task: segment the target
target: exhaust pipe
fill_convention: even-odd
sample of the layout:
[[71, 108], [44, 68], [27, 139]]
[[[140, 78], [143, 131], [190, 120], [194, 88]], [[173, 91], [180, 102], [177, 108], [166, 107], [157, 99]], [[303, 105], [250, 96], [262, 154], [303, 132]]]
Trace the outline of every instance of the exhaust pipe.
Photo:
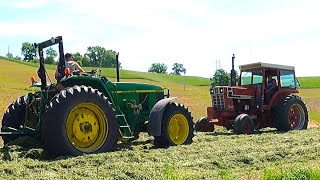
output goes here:
[[231, 86], [236, 86], [236, 73], [234, 69], [234, 62], [235, 56], [233, 53], [232, 60], [232, 68], [230, 76], [231, 74]]
[[121, 82], [120, 81], [119, 78], [120, 80], [119, 73], [119, 53], [116, 53], [116, 76], [117, 82]]

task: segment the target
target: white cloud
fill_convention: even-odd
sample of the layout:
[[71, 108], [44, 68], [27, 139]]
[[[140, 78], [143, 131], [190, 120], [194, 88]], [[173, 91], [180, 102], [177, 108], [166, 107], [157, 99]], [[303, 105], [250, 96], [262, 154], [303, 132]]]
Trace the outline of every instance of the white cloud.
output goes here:
[[18, 0], [5, 0], [0, 3], [0, 6], [10, 7], [11, 8], [28, 9], [39, 7], [41, 7], [51, 1], [49, 0]]

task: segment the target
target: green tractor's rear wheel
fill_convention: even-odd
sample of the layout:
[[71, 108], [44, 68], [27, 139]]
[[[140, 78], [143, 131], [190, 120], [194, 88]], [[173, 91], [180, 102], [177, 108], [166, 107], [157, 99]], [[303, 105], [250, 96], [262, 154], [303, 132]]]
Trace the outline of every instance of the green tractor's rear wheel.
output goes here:
[[306, 106], [300, 97], [292, 95], [286, 97], [280, 101], [278, 105], [274, 108], [272, 112], [273, 118], [277, 125], [277, 129], [281, 131], [298, 130], [307, 129], [308, 123], [308, 112]]
[[161, 136], [156, 136], [154, 140], [154, 145], [157, 147], [166, 147], [170, 146], [186, 144], [190, 144], [194, 141], [192, 139], [194, 136], [194, 124], [192, 120], [191, 113], [184, 107], [179, 104], [173, 103], [171, 103], [167, 105], [163, 118], [162, 123], [162, 132]]
[[[4, 132], [13, 131], [11, 130], [10, 130], [6, 127], [10, 127], [15, 129], [19, 129], [19, 126], [24, 124], [25, 117], [26, 111], [26, 104], [27, 96], [21, 96], [10, 105], [8, 107], [3, 116], [2, 123], [1, 131]], [[5, 136], [2, 136], [3, 142], [4, 140], [4, 145], [8, 144], [10, 142], [15, 140], [21, 136], [18, 135], [9, 135]]]
[[117, 144], [119, 129], [116, 116], [111, 104], [103, 94], [97, 90], [90, 87], [82, 86], [74, 86], [74, 87], [63, 90], [51, 101], [43, 123], [42, 133], [42, 137], [45, 147], [51, 154], [58, 155], [69, 155], [76, 156], [85, 153], [97, 153], [111, 151], [115, 150]]

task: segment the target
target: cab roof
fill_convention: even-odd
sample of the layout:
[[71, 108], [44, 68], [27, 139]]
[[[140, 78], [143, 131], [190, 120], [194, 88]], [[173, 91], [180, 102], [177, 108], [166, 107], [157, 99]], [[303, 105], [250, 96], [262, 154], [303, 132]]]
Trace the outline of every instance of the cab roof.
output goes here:
[[290, 66], [284, 65], [272, 64], [268, 63], [256, 62], [258, 63], [253, 63], [244, 65], [240, 65], [239, 68], [241, 71], [246, 70], [257, 68], [270, 68], [277, 69], [290, 70], [294, 70], [294, 66]]

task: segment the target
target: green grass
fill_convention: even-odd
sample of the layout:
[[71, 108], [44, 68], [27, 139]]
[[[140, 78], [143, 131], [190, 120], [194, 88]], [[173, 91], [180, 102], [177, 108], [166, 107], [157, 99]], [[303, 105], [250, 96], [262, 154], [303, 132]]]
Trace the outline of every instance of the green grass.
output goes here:
[[290, 170], [285, 169], [285, 170], [280, 167], [275, 166], [275, 167], [268, 169], [264, 171], [264, 174], [262, 179], [267, 180], [289, 179], [291, 180], [295, 179], [300, 180], [304, 179], [313, 180], [318, 180], [320, 176], [320, 169], [319, 167], [317, 168], [308, 169], [304, 167], [294, 168], [288, 169]]
[[317, 122], [320, 123], [320, 112], [309, 112], [309, 119], [313, 119], [312, 120]]
[[[136, 141], [128, 145], [119, 144], [119, 149], [115, 152], [104, 153], [93, 155], [86, 155], [78, 157], [60, 157], [53, 159], [47, 156], [46, 152], [39, 147], [31, 149], [16, 145], [9, 146], [0, 150], [0, 176], [5, 179], [8, 178], [19, 178], [23, 177], [27, 179], [32, 178], [41, 179], [45, 178], [54, 179], [84, 178], [91, 179], [199, 179], [278, 179], [284, 177], [301, 177], [305, 174], [316, 179], [320, 178], [319, 170], [320, 158], [320, 128], [315, 128], [303, 131], [294, 131], [286, 133], [279, 133], [269, 129], [261, 133], [250, 135], [235, 135], [231, 132], [224, 131], [219, 128], [217, 133], [196, 133], [193, 144], [184, 146], [171, 147], [167, 149], [154, 149], [151, 143], [152, 138], [144, 134]], [[29, 142], [25, 140], [19, 143]]]
[[320, 88], [320, 77], [299, 77], [298, 79], [300, 83], [301, 86], [299, 87], [304, 89], [313, 88]]

